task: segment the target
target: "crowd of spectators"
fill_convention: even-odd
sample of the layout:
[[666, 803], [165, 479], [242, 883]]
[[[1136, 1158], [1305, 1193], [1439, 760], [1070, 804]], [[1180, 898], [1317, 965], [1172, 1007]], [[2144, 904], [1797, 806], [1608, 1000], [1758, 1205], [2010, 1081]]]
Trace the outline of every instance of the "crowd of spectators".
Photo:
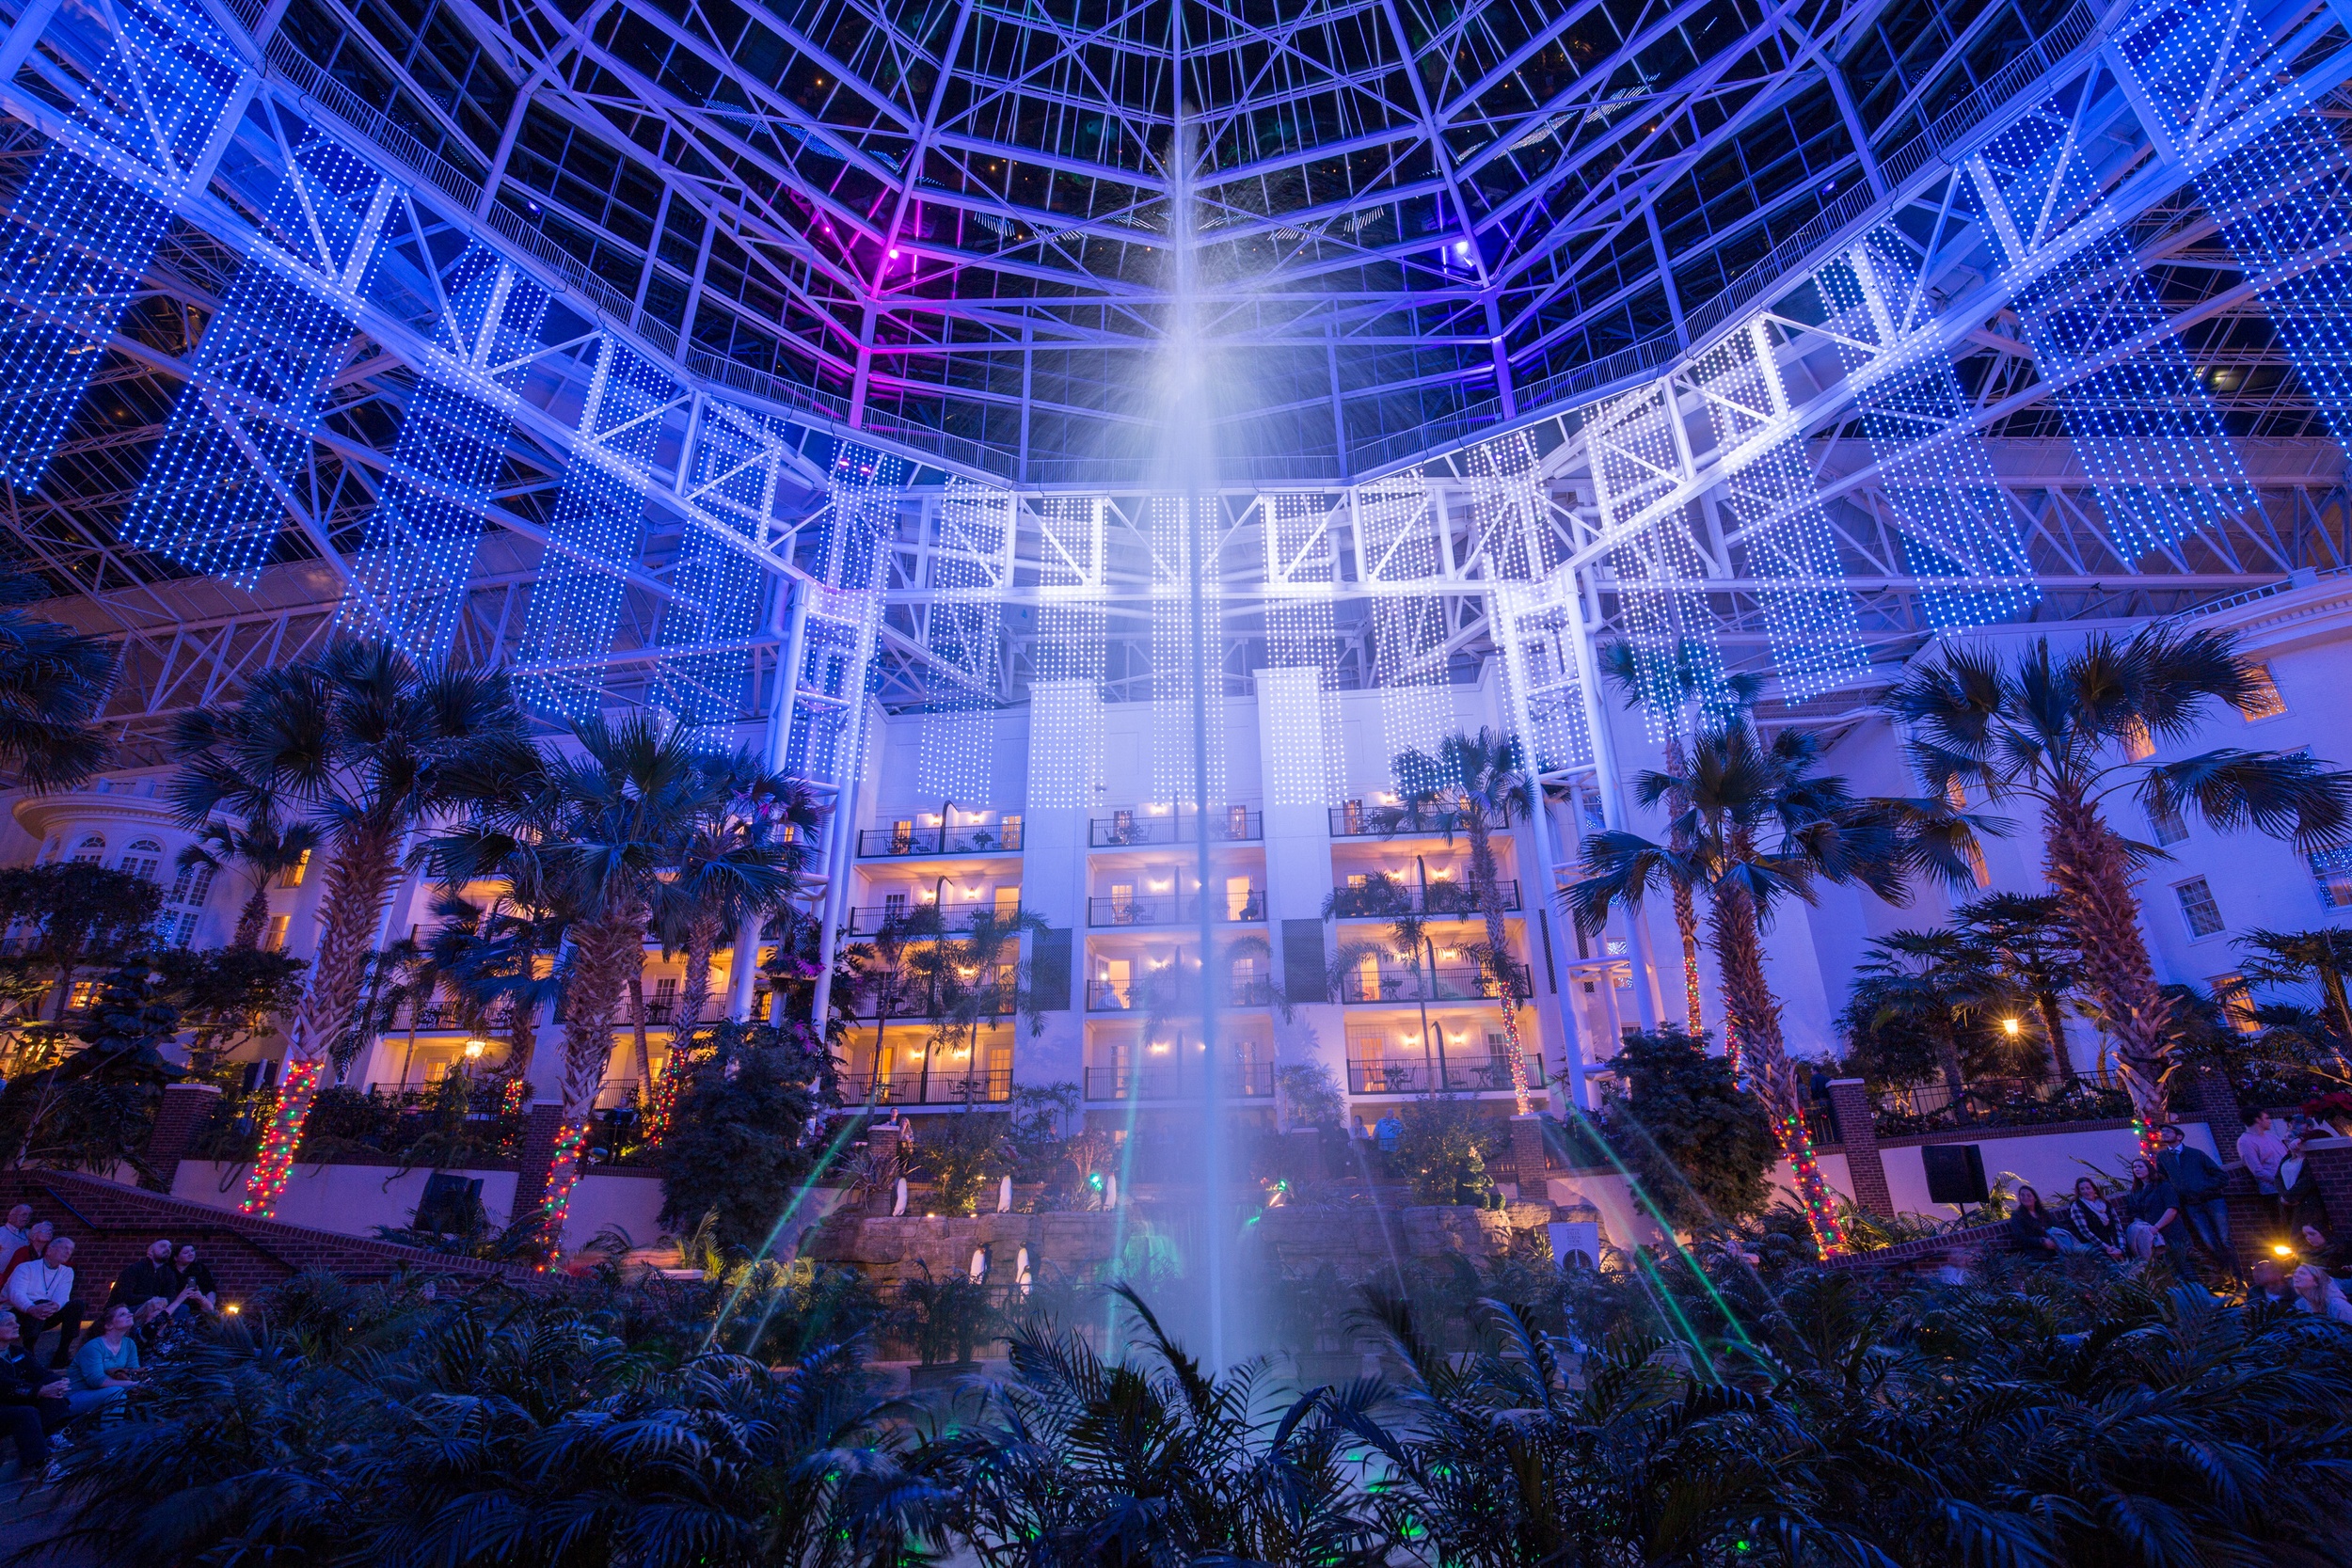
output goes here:
[[[20, 1203], [0, 1227], [0, 1438], [13, 1445], [20, 1474], [43, 1474], [54, 1447], [71, 1424], [87, 1416], [103, 1420], [141, 1377], [141, 1344], [151, 1349], [170, 1326], [222, 1312], [217, 1285], [194, 1243], [159, 1238], [119, 1274], [95, 1314], [88, 1312], [72, 1263], [76, 1243]], [[55, 1342], [44, 1361], [41, 1347], [54, 1335]]]

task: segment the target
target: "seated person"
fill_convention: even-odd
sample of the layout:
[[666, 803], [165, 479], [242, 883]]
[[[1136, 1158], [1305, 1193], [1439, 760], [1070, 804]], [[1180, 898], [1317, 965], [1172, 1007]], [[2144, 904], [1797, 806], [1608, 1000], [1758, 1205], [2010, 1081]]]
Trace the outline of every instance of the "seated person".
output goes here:
[[2083, 1243], [2045, 1207], [2036, 1188], [2022, 1185], [2017, 1192], [2015, 1210], [2010, 1221], [2010, 1242], [2016, 1251], [2030, 1257], [2046, 1259], [2083, 1250]]
[[18, 1250], [27, 1244], [34, 1212], [30, 1205], [19, 1203], [9, 1210], [5, 1224], [0, 1224], [0, 1268], [5, 1268], [7, 1262]]
[[2352, 1273], [2352, 1250], [2340, 1243], [2331, 1242], [2327, 1232], [2314, 1223], [2301, 1226], [2297, 1238], [2303, 1260], [2341, 1278]]
[[182, 1284], [170, 1308], [174, 1315], [185, 1316], [198, 1312], [214, 1317], [220, 1315], [217, 1287], [208, 1266], [200, 1259], [194, 1243], [182, 1243], [174, 1254], [173, 1264]]
[[0, 1434], [14, 1442], [22, 1475], [36, 1478], [41, 1475], [48, 1458], [49, 1437], [71, 1418], [68, 1376], [41, 1369], [24, 1350], [21, 1331], [13, 1316], [0, 1312]]
[[55, 1233], [55, 1227], [51, 1222], [40, 1221], [28, 1227], [25, 1242], [0, 1259], [0, 1289], [4, 1289], [8, 1276], [20, 1264], [41, 1258]]
[[2352, 1324], [2352, 1300], [2348, 1300], [2332, 1275], [2310, 1263], [2296, 1268], [2291, 1277], [2297, 1311], [2313, 1314], [2338, 1323]]
[[2283, 1307], [2291, 1305], [2297, 1299], [2285, 1269], [2276, 1259], [2258, 1259], [2250, 1265], [2246, 1301], [2249, 1307], [2259, 1303]]
[[73, 1415], [122, 1401], [130, 1386], [142, 1377], [137, 1342], [133, 1333], [135, 1316], [130, 1307], [116, 1305], [103, 1309], [97, 1322], [98, 1332], [86, 1338], [73, 1357], [72, 1378], [73, 1388], [69, 1397]]
[[2118, 1205], [2110, 1202], [2103, 1194], [2096, 1180], [2084, 1176], [2074, 1183], [2074, 1196], [2065, 1214], [2067, 1226], [2087, 1249], [2100, 1251], [2111, 1259], [2121, 1259], [2124, 1253], [2128, 1217]]
[[36, 1353], [40, 1337], [52, 1327], [58, 1331], [58, 1341], [52, 1367], [64, 1368], [84, 1318], [84, 1306], [72, 1296], [75, 1276], [71, 1262], [75, 1244], [71, 1238], [57, 1237], [50, 1240], [40, 1259], [21, 1263], [9, 1273], [3, 1292], [22, 1329], [27, 1353]]

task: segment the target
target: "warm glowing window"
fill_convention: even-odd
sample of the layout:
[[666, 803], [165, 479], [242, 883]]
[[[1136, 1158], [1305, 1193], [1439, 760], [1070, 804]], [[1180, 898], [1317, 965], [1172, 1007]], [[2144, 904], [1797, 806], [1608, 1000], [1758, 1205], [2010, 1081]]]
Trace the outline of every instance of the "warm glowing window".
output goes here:
[[282, 952], [287, 944], [292, 915], [280, 913], [270, 918], [262, 944], [262, 950], [272, 952]]
[[300, 853], [295, 862], [281, 874], [278, 883], [279, 887], [290, 889], [301, 886], [306, 877], [312, 851], [304, 848]]
[[2128, 758], [2134, 762], [2145, 760], [2153, 754], [2155, 747], [2152, 735], [2143, 721], [2134, 720], [2126, 726], [2123, 736], [2123, 748]]
[[2280, 716], [2288, 710], [2267, 663], [2250, 667], [2249, 685], [2249, 702], [2241, 710], [2243, 718], [2249, 723]]
[[2230, 974], [2212, 977], [2209, 987], [2225, 1018], [2233, 1028], [2243, 1035], [2258, 1033], [2261, 1027], [2249, 991], [2240, 975]]
[[1022, 891], [1018, 885], [1009, 886], [1001, 886], [994, 890], [993, 900], [995, 911], [1001, 916], [1009, 917], [1019, 910]]

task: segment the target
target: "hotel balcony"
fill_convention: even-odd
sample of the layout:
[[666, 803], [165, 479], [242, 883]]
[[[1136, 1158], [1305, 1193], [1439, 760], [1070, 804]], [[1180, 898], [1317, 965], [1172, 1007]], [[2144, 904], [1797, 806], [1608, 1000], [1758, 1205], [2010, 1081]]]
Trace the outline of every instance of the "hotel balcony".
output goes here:
[[[1104, 818], [1092, 818], [1089, 825], [1089, 846], [1098, 848], [1128, 847], [1197, 842], [1198, 813], [1183, 812], [1120, 810]], [[1243, 843], [1262, 841], [1263, 830], [1263, 814], [1236, 805], [1209, 815], [1210, 842]]]
[[[1411, 1005], [1422, 1003], [1492, 1002], [1494, 998], [1491, 979], [1479, 965], [1415, 969], [1380, 969], [1376, 974], [1359, 969], [1347, 972], [1341, 982], [1341, 1001], [1350, 1005]], [[1533, 995], [1529, 978], [1523, 972], [1514, 978], [1513, 993], [1522, 1001]]]
[[[1347, 1065], [1348, 1092], [1355, 1095], [1421, 1095], [1432, 1093], [1482, 1093], [1513, 1092], [1514, 1087], [1507, 1057], [1454, 1057], [1440, 1064], [1435, 1061], [1388, 1059], [1350, 1060]], [[1525, 1058], [1529, 1088], [1547, 1086], [1540, 1057], [1532, 1053]]]
[[[1124, 927], [1197, 925], [1200, 915], [1200, 900], [1196, 896], [1169, 895], [1137, 895], [1089, 898], [1089, 926], [1092, 927]], [[1263, 891], [1252, 888], [1245, 898], [1229, 895], [1211, 900], [1210, 916], [1216, 922], [1262, 924], [1267, 919]]]
[[[1334, 885], [1334, 916], [1338, 919], [1388, 919], [1404, 913], [1477, 919], [1482, 915], [1474, 890], [1467, 881], [1431, 880], [1425, 887], [1392, 879]], [[1503, 910], [1516, 912], [1521, 909], [1520, 884], [1517, 879], [1505, 879], [1497, 885]]]
[[[1085, 1073], [1085, 1099], [1089, 1101], [1197, 1100], [1205, 1097], [1207, 1069], [1197, 1062], [1184, 1067], [1176, 1060], [1183, 1053], [1171, 1051], [1166, 1058], [1103, 1068], [1088, 1068]], [[1217, 1091], [1221, 1098], [1267, 1099], [1274, 1091], [1274, 1064], [1270, 1061], [1227, 1063], [1220, 1071]]]
[[[849, 911], [849, 933], [854, 936], [873, 936], [895, 919], [902, 930], [914, 916], [934, 906], [929, 901], [852, 907]], [[983, 912], [1007, 913], [992, 901], [977, 901], [951, 904], [942, 909], [939, 918], [941, 928], [948, 935], [966, 934], [972, 929], [975, 917]]]
[[[1087, 990], [1087, 1012], [1150, 1011], [1152, 987], [1156, 984], [1175, 985], [1174, 980], [1162, 981], [1152, 975], [1132, 979], [1097, 976], [1089, 980]], [[1238, 976], [1226, 987], [1218, 1005], [1225, 1008], [1259, 1008], [1273, 1005], [1273, 985], [1269, 976]], [[1184, 983], [1197, 983], [1197, 971], [1188, 971]], [[1170, 1006], [1170, 1012], [1182, 1012], [1182, 1006]]]
[[844, 1077], [840, 1090], [846, 1101], [882, 1106], [938, 1105], [1007, 1102], [1011, 1097], [1012, 1072], [1009, 1061], [984, 1069], [923, 1072], [919, 1068]]
[[1018, 853], [1022, 849], [1023, 823], [1016, 817], [998, 822], [985, 822], [950, 827], [901, 823], [859, 832], [858, 852], [861, 858], [902, 858]]

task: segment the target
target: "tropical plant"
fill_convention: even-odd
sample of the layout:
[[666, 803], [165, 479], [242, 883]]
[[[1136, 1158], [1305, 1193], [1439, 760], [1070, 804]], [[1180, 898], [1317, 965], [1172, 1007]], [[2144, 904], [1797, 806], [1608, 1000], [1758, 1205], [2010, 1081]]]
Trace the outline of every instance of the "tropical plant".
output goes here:
[[1981, 949], [1952, 929], [1899, 929], [1869, 942], [1855, 966], [1854, 1001], [1877, 1027], [1899, 1017], [1913, 1023], [1931, 1042], [1953, 1106], [1961, 1105], [1967, 1094], [1967, 1075], [1960, 1047], [1962, 1030], [2005, 996], [2002, 987], [1984, 962]]
[[1915, 664], [1885, 701], [1889, 715], [1911, 727], [1910, 756], [1931, 793], [1974, 787], [1991, 800], [2026, 799], [2041, 808], [2047, 872], [2079, 947], [2085, 984], [2113, 1042], [2147, 1142], [2167, 1116], [2164, 1088], [2172, 1062], [2167, 1039], [2169, 1019], [2145, 944], [2130, 876], [2137, 850], [2114, 830], [2106, 814], [2110, 798], [2127, 791], [2153, 819], [2193, 812], [2219, 832], [2249, 826], [2311, 851], [2336, 843], [2352, 826], [2352, 776], [2328, 770], [2308, 754], [2218, 748], [2173, 762], [2155, 760], [2153, 749], [2190, 739], [2218, 705], [2251, 714], [2268, 695], [2268, 683], [2225, 635], [2157, 625], [2122, 641], [2096, 633], [2062, 658], [2041, 638], [2006, 665], [1986, 648], [1948, 644], [1940, 660]]
[[31, 1164], [104, 1173], [127, 1164], [151, 1179], [142, 1160], [161, 1089], [186, 1075], [163, 1053], [179, 1033], [181, 1015], [142, 957], [103, 977], [76, 1034], [83, 1045], [70, 1053], [59, 1052], [12, 1077], [0, 1094], [0, 1146], [8, 1148], [12, 1167]]
[[659, 1222], [675, 1230], [715, 1214], [715, 1242], [722, 1247], [754, 1259], [766, 1253], [799, 1185], [811, 1170], [816, 1153], [802, 1137], [819, 1106], [811, 1087], [818, 1075], [815, 1060], [775, 1026], [721, 1022], [682, 1079], [671, 1127], [658, 1152], [664, 1197]]
[[117, 656], [100, 639], [28, 616], [22, 607], [48, 595], [47, 586], [36, 578], [0, 577], [0, 765], [14, 769], [13, 784], [40, 791], [69, 788], [88, 779], [103, 766], [110, 748], [103, 730], [96, 721], [113, 684]]
[[1107, 1364], [1081, 1338], [1034, 1319], [1017, 1324], [1009, 1340], [1012, 1373], [979, 1420], [959, 1424], [930, 1442], [908, 1464], [933, 1487], [920, 1515], [965, 1544], [987, 1568], [1137, 1568], [1174, 1563], [1312, 1563], [1333, 1568], [1371, 1568], [1389, 1560], [1392, 1539], [1374, 1524], [1375, 1502], [1357, 1460], [1359, 1424], [1380, 1394], [1376, 1385], [1359, 1384], [1278, 1398], [1271, 1366], [1253, 1360], [1213, 1373], [1180, 1348], [1135, 1291], [1116, 1287], [1135, 1323], [1128, 1356]]
[[[2240, 964], [2239, 976], [2247, 985], [2278, 987], [2314, 984], [2320, 994], [2328, 1027], [2334, 1035], [2339, 1061], [2352, 1051], [2352, 994], [2348, 994], [2347, 975], [2352, 975], [2352, 934], [2328, 927], [2293, 932], [2256, 929], [2238, 939], [2236, 945], [2247, 955]], [[2352, 1077], [2352, 1066], [2347, 1066], [2347, 1077]]]
[[[712, 956], [722, 939], [747, 920], [765, 920], [799, 892], [798, 874], [804, 862], [809, 836], [820, 826], [825, 813], [804, 780], [765, 773], [748, 753], [707, 758], [703, 765], [710, 776], [709, 806], [691, 822], [678, 857], [661, 936], [685, 955], [673, 1038], [683, 1043], [700, 1026], [709, 997]], [[747, 858], [744, 850], [773, 850], [773, 867], [787, 873], [782, 879], [771, 875], [768, 860]]]
[[183, 871], [198, 867], [243, 873], [248, 887], [232, 934], [231, 946], [257, 949], [268, 921], [270, 882], [303, 865], [321, 841], [320, 828], [310, 822], [282, 822], [278, 816], [278, 803], [264, 800], [249, 801], [250, 819], [246, 823], [211, 817], [194, 828], [195, 841], [179, 851], [175, 864]]
[[1786, 1050], [1781, 1009], [1764, 970], [1761, 937], [1777, 903], [1792, 897], [1810, 902], [1820, 882], [1858, 884], [1892, 903], [1904, 901], [1911, 877], [1926, 868], [1953, 880], [1970, 876], [1960, 849], [1979, 824], [1963, 818], [1919, 832], [1914, 803], [1857, 798], [1842, 779], [1819, 773], [1820, 737], [1791, 728], [1764, 742], [1743, 726], [1701, 736], [1692, 749], [1690, 772], [1680, 778], [1646, 771], [1636, 782], [1637, 799], [1647, 808], [1676, 795], [1689, 804], [1663, 844], [1623, 831], [1589, 834], [1582, 847], [1583, 878], [1567, 891], [1567, 907], [1583, 930], [1598, 933], [1614, 906], [1636, 910], [1654, 886], [1681, 878], [1706, 893], [1709, 938], [1723, 984], [1726, 1027], [1740, 1041], [1743, 1068], [1772, 1117], [1774, 1135], [1791, 1164], [1824, 1256], [1841, 1249], [1833, 1196], [1818, 1166], [1804, 1118], [1804, 1087]]
[[[562, 991], [564, 1055], [561, 1084], [561, 1129], [548, 1186], [549, 1212], [558, 1212], [578, 1176], [593, 1112], [612, 1053], [615, 1022], [631, 982], [642, 975], [646, 928], [665, 923], [681, 903], [675, 879], [685, 844], [698, 823], [725, 806], [729, 780], [707, 767], [682, 727], [664, 732], [648, 717], [610, 724], [599, 718], [574, 725], [578, 755], [545, 754], [527, 745], [501, 762], [496, 780], [483, 780], [470, 816], [432, 839], [425, 856], [446, 887], [484, 878], [499, 878], [544, 907], [566, 911], [571, 949]], [[743, 889], [779, 893], [791, 882], [782, 847], [739, 841], [714, 852], [708, 874], [722, 862]]]
[[501, 769], [490, 758], [532, 754], [503, 678], [455, 671], [422, 672], [388, 642], [340, 643], [321, 657], [256, 675], [236, 709], [184, 715], [172, 741], [182, 765], [167, 790], [183, 826], [195, 831], [223, 813], [251, 823], [280, 811], [306, 813], [326, 850], [313, 963], [289, 1028], [288, 1065], [273, 1129], [248, 1177], [243, 1208], [267, 1216], [283, 1189], [327, 1052], [344, 1037], [359, 1003], [370, 961], [410, 835], [481, 781], [497, 789]]
[[1980, 950], [1985, 967], [2015, 992], [2032, 1002], [2052, 1064], [2068, 1083], [2074, 1083], [2078, 1076], [2067, 1044], [2064, 1000], [2082, 985], [2083, 970], [2075, 942], [2064, 920], [2063, 902], [2059, 895], [1993, 893], [1975, 899], [1953, 910], [1953, 924]]
[[1740, 1090], [1727, 1058], [1708, 1053], [1706, 1039], [1671, 1027], [1658, 1033], [1629, 1033], [1611, 1065], [1621, 1089], [1602, 1102], [1599, 1118], [1611, 1134], [1611, 1146], [1672, 1224], [1687, 1228], [1754, 1214], [1764, 1207], [1772, 1193], [1767, 1176], [1777, 1154], [1770, 1123], [1756, 1098]]
[[1328, 1066], [1320, 1062], [1284, 1064], [1276, 1069], [1274, 1079], [1284, 1125], [1293, 1128], [1339, 1128], [1343, 1122], [1347, 1102], [1340, 1085]]
[[927, 1119], [920, 1141], [910, 1140], [911, 1157], [918, 1170], [931, 1181], [931, 1200], [938, 1212], [959, 1216], [976, 1213], [985, 1193], [1012, 1170], [1017, 1155], [999, 1118], [968, 1103], [961, 1113]]
[[106, 868], [93, 863], [72, 861], [0, 870], [0, 927], [24, 925], [30, 937], [21, 957], [27, 967], [48, 971], [56, 977], [50, 1017], [61, 1022], [69, 1007], [75, 975], [87, 964], [118, 961], [151, 943], [153, 921], [161, 904], [161, 891], [153, 881], [125, 870]]
[[1495, 1189], [1486, 1162], [1502, 1151], [1506, 1139], [1505, 1130], [1496, 1121], [1481, 1115], [1472, 1103], [1450, 1097], [1431, 1096], [1406, 1102], [1401, 1111], [1402, 1132], [1396, 1144], [1395, 1164], [1411, 1185], [1415, 1201], [1428, 1205], [1485, 1204]]
[[[1686, 736], [1740, 722], [1754, 705], [1762, 684], [1759, 676], [1724, 674], [1713, 644], [1681, 641], [1664, 657], [1619, 639], [1596, 649], [1599, 673], [1625, 694], [1629, 710], [1657, 702], [1665, 707], [1663, 754], [1666, 774], [1679, 778], [1688, 768]], [[1696, 890], [1689, 881], [1669, 879], [1669, 888], [1682, 956], [1687, 1032], [1694, 1037], [1704, 1033]], [[1689, 802], [1671, 795], [1663, 802], [1671, 823], [1682, 819]], [[1689, 844], [1671, 846], [1687, 852]]]
[[[1517, 1020], [1523, 980], [1509, 947], [1493, 833], [1506, 831], [1531, 807], [1531, 783], [1517, 737], [1482, 728], [1475, 736], [1458, 733], [1440, 739], [1434, 756], [1414, 749], [1399, 754], [1391, 762], [1403, 801], [1399, 826], [1419, 832], [1434, 824], [1451, 842], [1456, 830], [1467, 834], [1470, 850], [1469, 879], [1486, 935], [1481, 957], [1501, 1014], [1518, 1114], [1529, 1114], [1534, 1106]], [[1549, 882], [1549, 868], [1544, 868], [1543, 882]]]

